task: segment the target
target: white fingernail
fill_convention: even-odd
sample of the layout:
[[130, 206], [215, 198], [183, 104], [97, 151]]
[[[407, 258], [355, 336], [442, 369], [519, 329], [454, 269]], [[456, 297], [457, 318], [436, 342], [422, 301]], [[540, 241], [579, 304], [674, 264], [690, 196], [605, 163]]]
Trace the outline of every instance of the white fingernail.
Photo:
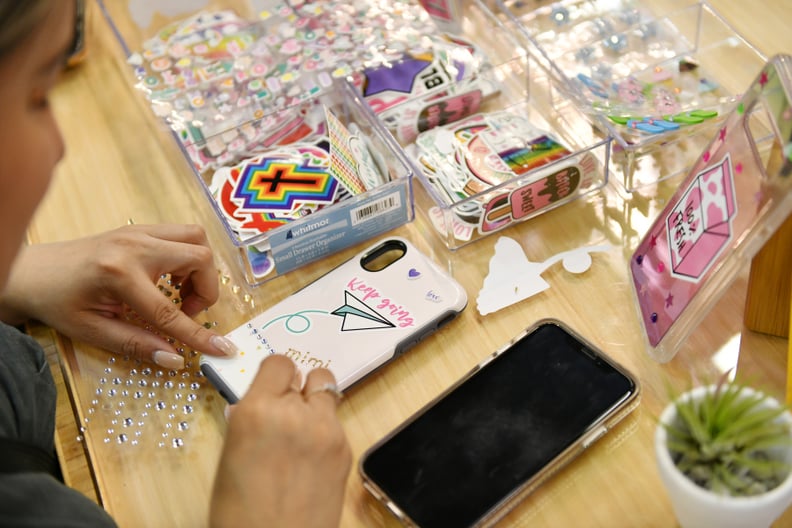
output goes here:
[[222, 336], [216, 335], [210, 338], [210, 342], [214, 347], [221, 351], [228, 356], [234, 356], [238, 353], [238, 349], [234, 343], [229, 339]]
[[184, 358], [180, 355], [165, 351], [154, 351], [153, 358], [154, 362], [158, 365], [166, 368], [180, 370], [184, 368]]

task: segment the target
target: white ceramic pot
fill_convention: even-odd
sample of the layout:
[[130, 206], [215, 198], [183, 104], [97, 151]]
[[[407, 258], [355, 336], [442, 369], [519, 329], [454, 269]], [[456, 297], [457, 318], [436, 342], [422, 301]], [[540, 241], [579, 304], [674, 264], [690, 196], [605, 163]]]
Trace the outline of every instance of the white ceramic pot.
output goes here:
[[[667, 448], [667, 430], [659, 424], [655, 433], [655, 453], [660, 475], [671, 500], [676, 517], [683, 528], [742, 528], [747, 527], [756, 528], [769, 527], [792, 503], [792, 471], [778, 487], [764, 494], [748, 497], [731, 497], [717, 495], [695, 484], [677, 469]], [[661, 423], [673, 423], [676, 415], [675, 405], [671, 403], [665, 409], [659, 418]], [[715, 390], [713, 386], [695, 388], [679, 397], [684, 398], [699, 398], [707, 391]], [[792, 425], [792, 415], [788, 412], [778, 418]], [[792, 463], [792, 447], [785, 454], [788, 462]], [[767, 405], [779, 406], [777, 401], [768, 398]], [[746, 387], [745, 394], [750, 394], [754, 392]]]

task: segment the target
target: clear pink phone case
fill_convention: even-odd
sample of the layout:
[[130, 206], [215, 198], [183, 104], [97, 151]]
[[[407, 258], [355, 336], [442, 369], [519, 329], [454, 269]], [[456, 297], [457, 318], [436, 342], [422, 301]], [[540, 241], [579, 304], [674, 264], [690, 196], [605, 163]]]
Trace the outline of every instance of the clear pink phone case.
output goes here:
[[[279, 353], [289, 356], [305, 374], [314, 368], [325, 367], [332, 371], [337, 380], [339, 388], [343, 390], [400, 354], [455, 317], [468, 304], [465, 290], [436, 264], [404, 238], [391, 237], [374, 244], [309, 285], [234, 330], [227, 335], [241, 350], [235, 358], [222, 358], [204, 355], [201, 359], [201, 370], [229, 401], [235, 401], [243, 396], [257, 373], [259, 364], [267, 355]], [[364, 263], [383, 252], [383, 248], [394, 248], [404, 254], [379, 271], [371, 271]]]
[[636, 249], [630, 263], [633, 285], [649, 352], [657, 361], [669, 361], [721, 294], [792, 211], [792, 82], [792, 56], [781, 55], [773, 58], [764, 66], [735, 109], [727, 118]]

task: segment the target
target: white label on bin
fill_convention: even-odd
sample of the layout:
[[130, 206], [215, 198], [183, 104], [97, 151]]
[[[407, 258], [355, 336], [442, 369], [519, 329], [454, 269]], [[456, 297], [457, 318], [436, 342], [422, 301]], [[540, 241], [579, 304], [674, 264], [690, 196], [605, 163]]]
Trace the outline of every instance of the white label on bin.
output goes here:
[[395, 192], [375, 202], [358, 207], [351, 211], [351, 224], [355, 226], [370, 219], [393, 210], [401, 208], [401, 201], [399, 192]]

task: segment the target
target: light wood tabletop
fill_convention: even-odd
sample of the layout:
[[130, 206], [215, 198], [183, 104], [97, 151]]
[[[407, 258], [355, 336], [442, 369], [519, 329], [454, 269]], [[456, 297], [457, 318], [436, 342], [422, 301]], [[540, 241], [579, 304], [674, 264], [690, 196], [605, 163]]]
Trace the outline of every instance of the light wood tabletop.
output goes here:
[[[652, 444], [657, 415], [668, 402], [668, 385], [680, 389], [728, 370], [784, 399], [787, 340], [751, 332], [742, 325], [748, 273], [747, 266], [672, 361], [660, 365], [644, 351], [626, 265], [632, 248], [673, 191], [673, 180], [653, 187], [653, 196], [617, 192], [615, 182], [590, 198], [574, 202], [455, 251], [445, 249], [422, 217], [392, 232], [407, 238], [448, 270], [466, 289], [470, 302], [460, 317], [348, 391], [338, 409], [356, 460], [369, 447], [488, 355], [539, 318], [558, 317], [635, 373], [643, 388], [640, 406], [615, 429], [542, 486], [505, 518], [503, 526], [676, 526], [676, 522], [656, 469]], [[43, 243], [90, 235], [128, 223], [195, 222], [205, 226], [215, 247], [222, 288], [220, 301], [200, 318], [225, 333], [328, 271], [362, 248], [358, 245], [255, 287], [247, 287], [234, 250], [180, 150], [134, 87], [119, 45], [106, 22], [90, 4], [88, 52], [83, 63], [66, 73], [51, 98], [68, 147], [50, 190], [29, 230], [30, 243]], [[59, 436], [60, 455], [74, 462], [66, 474], [71, 484], [101, 503], [123, 527], [204, 526], [212, 480], [224, 435], [223, 401], [206, 380], [196, 375], [197, 357], [184, 374], [163, 372], [36, 328], [35, 335], [49, 348], [55, 369], [63, 378]], [[574, 276], [556, 265], [543, 274], [551, 289], [493, 314], [480, 316], [475, 302], [500, 235], [517, 239], [531, 261], [542, 261], [557, 253], [589, 244], [611, 244], [612, 250], [594, 255], [590, 271]], [[785, 0], [750, 2], [715, 0], [711, 4], [765, 55], [792, 51], [792, 3]], [[395, 526], [396, 520], [364, 490], [355, 466], [348, 481], [342, 526]], [[791, 510], [776, 525], [792, 526]], [[722, 68], [740, 68], [741, 64], [722, 64]]]

